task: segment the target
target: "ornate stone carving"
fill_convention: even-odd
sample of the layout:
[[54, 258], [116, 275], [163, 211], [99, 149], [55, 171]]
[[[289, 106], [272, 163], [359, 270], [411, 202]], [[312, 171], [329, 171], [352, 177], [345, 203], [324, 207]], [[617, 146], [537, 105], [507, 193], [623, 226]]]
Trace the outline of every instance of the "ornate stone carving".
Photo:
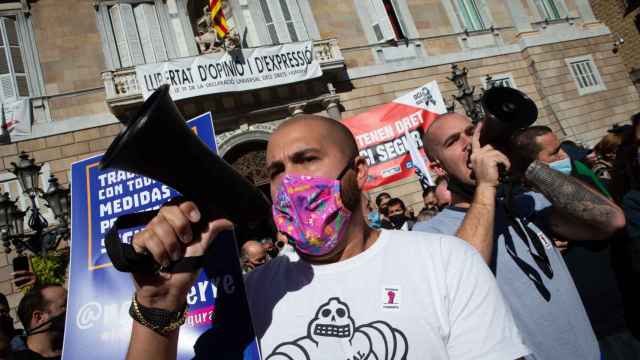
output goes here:
[[235, 161], [231, 164], [234, 169], [254, 183], [257, 186], [263, 185], [269, 183], [269, 176], [266, 169], [266, 149], [256, 149], [256, 150], [248, 152], [242, 155]]
[[237, 145], [246, 142], [261, 140], [266, 142], [278, 126], [283, 120], [278, 120], [276, 121], [255, 124], [248, 126], [244, 126], [232, 131], [225, 132], [217, 136], [218, 152], [220, 156], [224, 156], [227, 152]]
[[297, 103], [289, 105], [289, 111], [291, 115], [291, 116], [295, 116], [299, 115], [304, 114], [304, 107], [308, 104], [304, 103]]

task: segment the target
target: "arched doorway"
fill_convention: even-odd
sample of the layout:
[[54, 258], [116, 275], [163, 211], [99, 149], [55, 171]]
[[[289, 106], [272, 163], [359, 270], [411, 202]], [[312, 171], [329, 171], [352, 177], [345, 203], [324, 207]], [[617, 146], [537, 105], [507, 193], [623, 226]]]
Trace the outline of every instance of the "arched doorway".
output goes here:
[[[254, 132], [249, 132], [233, 136], [222, 143], [220, 147], [220, 154], [224, 160], [228, 162], [232, 167], [251, 182], [271, 201], [269, 182], [269, 177], [266, 168], [266, 154], [267, 140], [256, 136]], [[266, 238], [273, 238], [275, 229], [271, 225], [252, 229], [255, 240]], [[265, 214], [267, 217], [271, 214]]]
[[233, 168], [250, 181], [256, 186], [270, 199], [269, 178], [266, 168], [266, 152], [267, 140], [255, 139], [253, 140], [245, 141], [238, 144], [227, 150], [223, 155], [223, 159], [233, 166]]
[[252, 181], [271, 201], [269, 185], [269, 176], [266, 170], [266, 150], [268, 141], [271, 135], [278, 125], [282, 120], [277, 121], [255, 124], [232, 131], [223, 133], [217, 136], [218, 144], [218, 154], [241, 174]]

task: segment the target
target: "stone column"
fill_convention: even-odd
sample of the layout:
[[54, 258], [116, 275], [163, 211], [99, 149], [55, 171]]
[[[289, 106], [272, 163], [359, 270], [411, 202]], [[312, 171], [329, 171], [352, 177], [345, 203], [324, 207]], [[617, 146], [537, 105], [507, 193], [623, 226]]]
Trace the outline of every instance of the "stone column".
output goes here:
[[299, 115], [304, 114], [304, 108], [306, 105], [306, 103], [295, 103], [297, 104], [293, 104], [289, 105], [289, 111], [292, 117], [298, 116]]
[[339, 97], [337, 96], [333, 96], [331, 97], [325, 98], [323, 101], [323, 105], [329, 117], [337, 121], [341, 121], [341, 112], [339, 104]]
[[110, 99], [115, 97], [116, 95], [115, 83], [114, 82], [113, 73], [110, 71], [103, 71], [102, 76], [103, 82], [105, 87], [106, 99]]

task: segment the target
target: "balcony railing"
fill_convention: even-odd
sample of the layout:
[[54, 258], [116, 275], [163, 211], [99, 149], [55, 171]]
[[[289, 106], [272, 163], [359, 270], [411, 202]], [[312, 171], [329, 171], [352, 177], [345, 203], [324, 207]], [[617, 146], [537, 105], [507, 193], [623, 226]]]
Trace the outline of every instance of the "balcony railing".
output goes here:
[[[142, 93], [138, 84], [135, 67], [128, 67], [115, 70], [106, 71], [102, 73], [106, 95], [106, 102], [111, 108], [115, 108], [143, 102]], [[336, 39], [323, 39], [325, 40], [314, 41], [314, 56], [319, 62], [323, 71], [329, 71], [339, 69], [344, 67], [344, 60]]]

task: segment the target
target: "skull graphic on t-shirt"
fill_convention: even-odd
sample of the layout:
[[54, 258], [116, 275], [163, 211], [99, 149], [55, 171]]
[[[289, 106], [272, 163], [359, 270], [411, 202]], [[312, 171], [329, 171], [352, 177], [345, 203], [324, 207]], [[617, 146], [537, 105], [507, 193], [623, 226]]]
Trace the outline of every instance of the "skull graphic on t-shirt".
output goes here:
[[272, 360], [279, 359], [311, 360], [331, 358], [352, 360], [377, 359], [406, 359], [408, 351], [408, 346], [406, 338], [402, 332], [383, 321], [376, 321], [361, 325], [356, 327], [355, 321], [351, 316], [348, 305], [337, 297], [333, 297], [319, 307], [314, 317], [309, 323], [306, 336], [278, 345], [267, 358]]

